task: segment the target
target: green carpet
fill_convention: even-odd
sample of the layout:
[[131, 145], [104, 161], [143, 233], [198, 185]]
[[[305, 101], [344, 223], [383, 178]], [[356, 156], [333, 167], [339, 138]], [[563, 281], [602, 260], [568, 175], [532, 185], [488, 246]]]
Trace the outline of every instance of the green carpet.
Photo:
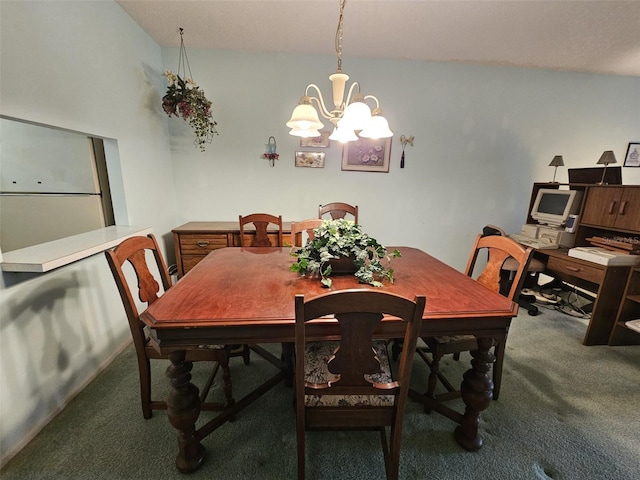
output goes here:
[[[586, 321], [546, 309], [534, 318], [523, 312], [513, 321], [507, 345], [501, 395], [482, 416], [483, 449], [475, 453], [466, 452], [453, 440], [454, 423], [436, 413], [425, 415], [420, 405], [410, 400], [405, 419], [400, 474], [402, 479], [555, 479], [604, 479], [619, 480], [640, 478], [640, 347], [584, 347], [581, 343], [586, 327]], [[236, 421], [224, 425], [203, 441], [208, 455], [201, 469], [187, 476], [175, 470], [176, 434], [161, 410], [149, 420], [143, 420], [138, 394], [138, 381], [134, 353], [131, 347], [124, 352], [0, 472], [2, 480], [21, 479], [109, 480], [124, 479], [294, 479], [296, 470], [295, 424], [291, 390], [280, 384], [238, 415]], [[384, 471], [378, 434], [374, 432], [309, 432], [307, 438], [307, 479], [384, 479]], [[235, 397], [239, 398], [274, 370], [272, 366], [252, 352], [252, 364], [246, 367], [240, 358], [231, 359]], [[469, 357], [464, 355], [459, 363], [447, 358], [441, 368], [452, 377], [468, 368]], [[168, 389], [162, 362], [154, 362], [155, 391]], [[414, 372], [415, 387], [421, 391], [427, 368], [417, 356]], [[196, 366], [194, 377], [200, 383], [206, 371]], [[215, 414], [204, 412], [201, 421]]]

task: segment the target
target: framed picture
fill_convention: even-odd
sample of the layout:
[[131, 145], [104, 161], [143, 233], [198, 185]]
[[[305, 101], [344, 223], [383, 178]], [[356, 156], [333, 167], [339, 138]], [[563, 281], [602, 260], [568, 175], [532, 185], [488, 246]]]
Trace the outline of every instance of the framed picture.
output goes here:
[[315, 152], [297, 151], [295, 154], [295, 166], [298, 167], [324, 168], [325, 160], [325, 152]]
[[320, 137], [302, 137], [300, 140], [300, 147], [326, 148], [330, 146], [330, 139], [329, 141], [330, 132], [320, 132]]
[[634, 143], [629, 143], [628, 147], [623, 166], [626, 167], [640, 167], [640, 142], [636, 142]]
[[389, 170], [391, 143], [391, 138], [381, 139], [371, 139], [361, 138], [356, 141], [347, 143], [343, 148], [342, 170], [377, 172], [388, 172]]

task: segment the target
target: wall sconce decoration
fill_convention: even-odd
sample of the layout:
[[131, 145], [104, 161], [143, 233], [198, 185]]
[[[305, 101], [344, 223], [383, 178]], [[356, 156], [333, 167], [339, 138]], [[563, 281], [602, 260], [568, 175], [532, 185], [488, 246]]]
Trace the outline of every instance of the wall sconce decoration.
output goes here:
[[551, 183], [558, 183], [555, 181], [557, 169], [558, 166], [564, 166], [563, 158], [562, 155], [556, 155], [552, 160], [549, 165], [555, 167], [554, 172], [553, 179]]
[[609, 150], [610, 151], [604, 151], [597, 163], [598, 164], [603, 164], [605, 165], [602, 178], [600, 182], [599, 183], [600, 185], [604, 184], [604, 181], [606, 173], [606, 169], [609, 164], [613, 163], [617, 163], [615, 156], [613, 151]]
[[400, 168], [404, 168], [405, 162], [405, 147], [408, 143], [411, 146], [413, 146], [414, 136], [410, 136], [406, 137], [403, 134], [400, 138], [400, 141], [402, 145], [402, 153], [401, 157]]
[[274, 136], [270, 136], [266, 145], [266, 151], [263, 155], [263, 157], [269, 160], [271, 167], [275, 167], [275, 160], [278, 160], [279, 155], [276, 151], [276, 141]]

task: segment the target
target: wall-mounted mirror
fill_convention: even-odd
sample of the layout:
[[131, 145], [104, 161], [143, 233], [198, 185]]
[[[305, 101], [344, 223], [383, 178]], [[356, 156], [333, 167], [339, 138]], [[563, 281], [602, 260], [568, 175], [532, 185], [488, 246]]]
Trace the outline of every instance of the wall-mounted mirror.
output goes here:
[[[94, 230], [115, 224], [114, 213], [107, 169], [107, 159], [105, 153], [105, 140], [85, 134], [30, 123], [0, 116], [0, 248], [2, 252], [8, 252]], [[107, 150], [113, 146], [106, 144]]]

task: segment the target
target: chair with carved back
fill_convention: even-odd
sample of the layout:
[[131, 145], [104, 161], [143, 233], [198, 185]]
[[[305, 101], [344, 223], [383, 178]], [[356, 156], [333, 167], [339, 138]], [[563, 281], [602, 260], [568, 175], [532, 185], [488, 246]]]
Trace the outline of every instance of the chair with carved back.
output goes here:
[[[168, 360], [170, 356], [159, 353], [153, 346], [144, 323], [140, 320], [139, 301], [146, 308], [157, 300], [161, 294], [171, 288], [171, 279], [154, 234], [146, 236], [136, 236], [126, 239], [113, 249], [104, 251], [125, 309], [136, 352], [139, 373], [141, 401], [144, 419], [152, 417], [152, 410], [165, 410], [167, 406], [166, 401], [152, 400], [150, 361], [158, 359]], [[215, 362], [210, 377], [201, 392], [202, 410], [214, 410], [219, 411], [234, 403], [229, 366], [229, 347], [218, 345], [204, 345], [196, 349], [187, 351], [186, 360], [194, 362], [199, 361]], [[205, 402], [219, 368], [222, 369], [225, 403]]]
[[349, 204], [340, 202], [334, 202], [324, 205], [319, 205], [319, 209], [318, 218], [325, 218], [326, 215], [330, 215], [331, 219], [335, 219], [346, 218], [348, 213], [349, 215], [353, 216], [353, 220], [357, 225], [358, 221], [358, 206], [353, 206]]
[[[264, 213], [256, 213], [244, 216], [239, 215], [240, 235], [240, 247], [250, 246], [255, 247], [269, 247], [276, 246], [279, 247], [284, 246], [283, 241], [283, 236], [282, 217]], [[245, 226], [248, 224], [253, 224], [256, 234], [252, 237], [251, 244], [247, 243], [248, 238], [245, 238]], [[278, 230], [274, 233], [268, 233], [269, 225], [275, 225]], [[268, 235], [275, 236], [276, 244], [275, 246]]]
[[[370, 289], [356, 289], [331, 292], [305, 301], [303, 294], [295, 297], [295, 373], [298, 480], [305, 478], [305, 431], [310, 430], [377, 430], [381, 437], [387, 479], [397, 479], [398, 475], [403, 417], [406, 403], [413, 360], [425, 305], [425, 298], [419, 295], [412, 301], [394, 294]], [[385, 340], [373, 340], [373, 335], [385, 314], [401, 319], [404, 327], [404, 342], [409, 348], [403, 349], [396, 375], [392, 375]], [[309, 321], [333, 314], [339, 325], [341, 337], [336, 341], [309, 341], [312, 329], [307, 327]], [[389, 426], [390, 432], [389, 439], [386, 432]]]
[[[486, 236], [479, 234], [475, 241], [464, 273], [470, 277], [477, 275], [476, 281], [494, 292], [500, 293], [512, 300], [516, 298], [524, 280], [527, 269], [532, 257], [533, 249], [525, 247], [510, 238], [502, 236]], [[447, 354], [454, 354], [454, 358], [458, 359], [461, 352], [470, 351], [477, 348], [477, 340], [475, 336], [469, 335], [459, 335], [457, 336], [439, 336], [422, 338], [427, 347], [418, 347], [418, 354], [430, 365], [430, 372], [426, 396], [441, 402], [460, 397], [460, 391], [450, 383], [439, 368], [441, 358]], [[498, 399], [500, 391], [506, 338], [502, 342], [495, 342], [494, 349], [495, 362], [493, 368], [493, 400]], [[508, 284], [505, 284], [505, 279], [501, 272], [506, 261], [515, 262], [518, 266]], [[477, 257], [485, 250], [488, 254], [487, 261], [482, 269]], [[448, 392], [440, 394], [434, 393], [439, 380]], [[425, 411], [430, 411], [429, 407], [425, 407]], [[482, 272], [475, 271], [477, 267]], [[427, 357], [430, 352], [431, 358]]]
[[322, 223], [322, 219], [309, 219], [291, 223], [291, 241], [293, 246], [300, 247], [306, 245], [305, 236], [307, 241], [314, 239], [314, 229], [318, 228]]

